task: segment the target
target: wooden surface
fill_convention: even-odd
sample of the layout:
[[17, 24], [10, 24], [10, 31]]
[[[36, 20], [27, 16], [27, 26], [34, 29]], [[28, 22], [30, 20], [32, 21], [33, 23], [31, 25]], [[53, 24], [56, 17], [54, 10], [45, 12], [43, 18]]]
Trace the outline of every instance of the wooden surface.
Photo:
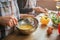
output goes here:
[[47, 36], [47, 31], [46, 33], [47, 28], [48, 27], [44, 28], [39, 27], [33, 34], [27, 36], [25, 35], [26, 36], [20, 35], [17, 33], [13, 33], [9, 35], [4, 39], [2, 40], [60, 40], [60, 37], [57, 33], [57, 29], [55, 29], [53, 30], [53, 34], [52, 34], [49, 36]]
[[42, 27], [40, 23], [40, 16], [42, 16], [40, 13], [36, 18], [38, 19], [39, 23], [37, 30], [30, 35], [26, 36], [27, 35], [18, 35], [20, 34], [15, 31], [14, 33], [13, 33], [9, 35], [5, 38], [2, 40], [60, 40], [60, 36], [59, 36], [57, 28], [54, 28], [53, 33], [49, 36], [47, 36], [47, 30], [49, 26], [52, 26], [52, 22], [50, 21], [46, 27]]
[[41, 7], [50, 9], [51, 10], [57, 10], [56, 7], [56, 1], [52, 0], [37, 0], [37, 6], [41, 6]]

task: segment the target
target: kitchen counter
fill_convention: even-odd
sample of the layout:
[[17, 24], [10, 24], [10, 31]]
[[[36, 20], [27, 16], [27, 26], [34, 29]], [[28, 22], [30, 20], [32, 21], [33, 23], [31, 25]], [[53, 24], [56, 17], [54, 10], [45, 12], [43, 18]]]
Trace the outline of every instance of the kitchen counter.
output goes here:
[[60, 36], [59, 36], [57, 28], [54, 28], [53, 32], [49, 37], [47, 34], [47, 30], [49, 26], [53, 26], [52, 25], [51, 19], [49, 23], [46, 27], [43, 28], [40, 23], [40, 16], [42, 16], [42, 14], [39, 14], [36, 18], [38, 19], [39, 23], [37, 30], [30, 35], [21, 35], [16, 31], [4, 38], [3, 40], [60, 40]]

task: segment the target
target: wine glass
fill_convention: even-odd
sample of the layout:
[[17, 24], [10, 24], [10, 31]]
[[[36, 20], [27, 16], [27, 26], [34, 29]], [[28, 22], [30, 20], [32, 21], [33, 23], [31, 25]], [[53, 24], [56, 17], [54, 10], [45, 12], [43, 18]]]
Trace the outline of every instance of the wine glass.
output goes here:
[[57, 1], [56, 4], [57, 11], [60, 11], [60, 1]]

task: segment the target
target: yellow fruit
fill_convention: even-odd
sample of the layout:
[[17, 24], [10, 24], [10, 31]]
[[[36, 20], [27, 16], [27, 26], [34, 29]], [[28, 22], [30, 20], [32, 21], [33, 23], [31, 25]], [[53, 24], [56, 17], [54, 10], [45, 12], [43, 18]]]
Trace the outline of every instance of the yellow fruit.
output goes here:
[[46, 16], [42, 16], [40, 22], [41, 20], [41, 24], [47, 25], [49, 23], [50, 19]]

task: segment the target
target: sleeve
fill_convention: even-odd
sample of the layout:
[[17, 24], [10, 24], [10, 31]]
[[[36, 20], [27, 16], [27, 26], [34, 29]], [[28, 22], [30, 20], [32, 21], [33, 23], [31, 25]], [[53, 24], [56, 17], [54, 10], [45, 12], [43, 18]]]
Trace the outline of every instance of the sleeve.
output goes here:
[[36, 1], [38, 0], [29, 0], [29, 8], [35, 8], [36, 6]]
[[15, 0], [15, 4], [16, 10], [17, 18], [20, 19], [20, 14], [19, 9], [17, 4], [17, 0]]
[[21, 13], [25, 13], [32, 12], [33, 9], [31, 8], [24, 8], [25, 4], [24, 3], [23, 4], [24, 0], [17, 0], [17, 2], [19, 9], [20, 14]]
[[29, 0], [29, 8], [18, 8], [20, 9], [20, 13], [23, 13], [34, 12], [33, 9], [34, 8], [36, 7], [36, 0]]
[[1, 2], [0, 4], [0, 17], [1, 15]]
[[20, 8], [20, 13], [25, 13], [32, 12], [34, 10], [31, 8]]
[[19, 10], [17, 3], [17, 0], [13, 0], [12, 5], [12, 10], [14, 14], [17, 19], [20, 19], [20, 15]]

